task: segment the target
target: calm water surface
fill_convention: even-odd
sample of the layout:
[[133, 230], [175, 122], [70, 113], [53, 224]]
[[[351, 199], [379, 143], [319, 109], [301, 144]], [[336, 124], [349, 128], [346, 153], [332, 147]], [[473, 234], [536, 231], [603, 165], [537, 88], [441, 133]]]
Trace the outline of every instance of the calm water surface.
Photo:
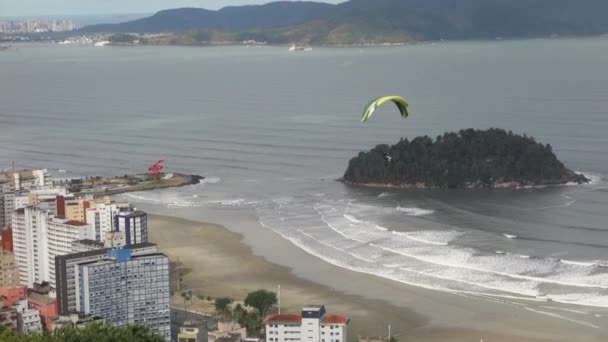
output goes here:
[[[422, 287], [504, 299], [548, 299], [568, 305], [608, 308], [608, 182], [608, 39], [546, 40], [448, 43], [386, 48], [316, 49], [311, 53], [289, 53], [283, 48], [190, 48], [166, 47], [107, 48], [24, 45], [0, 54], [0, 165], [9, 166], [13, 159], [18, 166], [69, 170], [68, 175], [112, 175], [143, 171], [156, 159], [166, 159], [168, 170], [196, 173], [209, 176], [204, 184], [182, 189], [128, 195], [130, 200], [148, 205], [175, 208], [179, 213], [196, 217], [199, 208], [215, 207], [254, 210], [261, 225], [274, 231], [304, 250], [340, 267], [373, 274]], [[377, 144], [471, 127], [480, 128], [499, 127], [531, 135], [550, 145], [568, 167], [592, 176], [592, 185], [495, 192], [484, 191], [406, 192], [353, 188], [331, 181], [341, 176], [350, 157]], [[410, 100], [412, 115], [403, 122], [390, 106], [382, 109], [366, 126], [359, 123], [360, 110], [370, 98], [389, 93], [402, 94]]]

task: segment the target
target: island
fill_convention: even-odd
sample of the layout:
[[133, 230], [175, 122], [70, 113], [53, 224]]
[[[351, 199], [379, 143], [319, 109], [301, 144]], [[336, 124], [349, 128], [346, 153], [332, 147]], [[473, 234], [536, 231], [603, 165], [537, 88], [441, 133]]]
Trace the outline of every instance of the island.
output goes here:
[[536, 141], [533, 137], [518, 135], [502, 129], [493, 128], [486, 130], [469, 129], [446, 133], [434, 139], [427, 136], [417, 137], [412, 140], [402, 139], [395, 145], [379, 145], [366, 153], [362, 152], [350, 160], [348, 167], [341, 181], [349, 184], [371, 186], [405, 188], [477, 189], [481, 188], [500, 189], [534, 186], [558, 185], [570, 183], [588, 183], [589, 179], [568, 169], [557, 158], [550, 145], [544, 145]]

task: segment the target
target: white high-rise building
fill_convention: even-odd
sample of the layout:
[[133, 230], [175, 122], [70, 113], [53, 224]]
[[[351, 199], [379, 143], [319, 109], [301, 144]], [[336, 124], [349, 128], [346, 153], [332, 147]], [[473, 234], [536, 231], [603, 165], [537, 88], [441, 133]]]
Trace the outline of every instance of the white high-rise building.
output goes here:
[[19, 268], [21, 286], [32, 287], [47, 281], [54, 289], [55, 285], [55, 257], [72, 253], [72, 241], [92, 238], [94, 234], [91, 226], [80, 222], [56, 218], [51, 215], [46, 211], [35, 207], [26, 207], [13, 212], [12, 219], [14, 252], [16, 264]]
[[92, 225], [95, 232], [95, 240], [97, 241], [104, 242], [108, 232], [117, 231], [114, 227], [115, 221], [115, 217], [121, 210], [125, 210], [131, 206], [127, 203], [119, 203], [111, 201], [109, 197], [95, 203], [95, 207], [87, 210], [86, 215], [86, 222], [91, 225]]
[[326, 315], [325, 307], [321, 305], [310, 305], [302, 309], [301, 315], [283, 314], [269, 316], [265, 319], [266, 337], [266, 342], [347, 342], [347, 327], [350, 321], [348, 317], [337, 315]]

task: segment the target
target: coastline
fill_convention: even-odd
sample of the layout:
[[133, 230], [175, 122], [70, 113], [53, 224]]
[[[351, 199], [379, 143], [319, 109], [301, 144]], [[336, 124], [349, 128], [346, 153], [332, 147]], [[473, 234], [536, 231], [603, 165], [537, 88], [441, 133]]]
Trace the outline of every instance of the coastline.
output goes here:
[[[280, 283], [282, 295], [282, 307], [285, 312], [298, 312], [302, 305], [313, 303], [326, 304], [329, 312], [346, 314], [351, 317], [350, 339], [354, 340], [358, 335], [385, 335], [387, 324], [391, 324], [400, 341], [477, 341], [481, 339], [497, 341], [570, 341], [579, 336], [579, 340], [602, 341], [607, 337], [604, 332], [575, 325], [562, 320], [536, 314], [518, 307], [417, 288], [374, 276], [357, 273], [329, 265], [311, 256], [305, 260], [316, 274], [332, 277], [331, 281], [321, 282], [289, 267], [271, 262], [248, 246], [250, 238], [229, 230], [223, 226], [164, 216], [150, 215], [149, 226], [150, 240], [158, 243], [161, 249], [174, 262], [178, 261], [185, 272], [183, 279], [184, 288], [192, 289], [194, 294], [213, 297], [226, 296], [241, 300], [248, 291], [260, 288], [275, 289]], [[279, 249], [281, 254], [307, 254], [298, 250], [288, 250], [289, 242], [267, 236], [266, 232], [254, 232], [272, 249]], [[365, 297], [357, 294], [360, 287], [369, 289]], [[180, 307], [184, 304], [178, 299], [173, 304]]]
[[[549, 182], [545, 184], [526, 185], [520, 182], [513, 181], [511, 182], [495, 182], [492, 187], [480, 186], [479, 183], [472, 184], [464, 188], [459, 188], [457, 189], [472, 190], [503, 190], [528, 189], [554, 187], [565, 186], [573, 183], [566, 181], [560, 183], [554, 182]], [[432, 186], [427, 186], [423, 183], [407, 184], [400, 184], [378, 183], [374, 182], [368, 183], [361, 183], [348, 181], [343, 178], [340, 178], [335, 180], [336, 181], [351, 186], [355, 186], [373, 188], [396, 189], [401, 189], [406, 190], [410, 189], [423, 190], [440, 190], [440, 187]], [[582, 174], [581, 175], [585, 178], [586, 182], [578, 183], [573, 184], [582, 185], [591, 184], [593, 180]]]

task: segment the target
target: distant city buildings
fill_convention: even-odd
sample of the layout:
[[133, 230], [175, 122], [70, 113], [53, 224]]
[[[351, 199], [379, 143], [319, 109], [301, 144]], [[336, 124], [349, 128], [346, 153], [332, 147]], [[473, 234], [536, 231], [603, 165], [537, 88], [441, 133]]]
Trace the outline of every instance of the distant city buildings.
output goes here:
[[326, 315], [326, 310], [324, 306], [311, 305], [302, 309], [301, 315], [287, 314], [282, 314], [268, 316], [265, 320], [266, 342], [347, 342], [347, 327], [350, 321], [348, 317], [337, 315]]
[[13, 253], [9, 251], [5, 251], [4, 249], [0, 249], [0, 288], [12, 288], [19, 287], [20, 283], [19, 270], [15, 262], [15, 258]]
[[13, 333], [18, 333], [18, 317], [17, 308], [13, 306], [6, 306], [4, 307], [0, 307], [0, 325], [7, 329]]
[[37, 19], [29, 19], [31, 20], [17, 21], [8, 21], [0, 22], [0, 33], [7, 34], [23, 34], [32, 33], [55, 32], [60, 32], [71, 31], [76, 28], [75, 24], [70, 20]]
[[30, 307], [28, 300], [21, 300], [16, 306], [18, 317], [18, 330], [20, 334], [35, 333], [42, 332], [43, 329], [39, 311], [35, 309]]
[[70, 186], [82, 180], [54, 184], [46, 170], [0, 171], [0, 324], [17, 333], [24, 334], [31, 332], [49, 331], [62, 326], [78, 326], [102, 319], [115, 326], [138, 323], [145, 324], [167, 341], [171, 341], [170, 286], [169, 259], [161, 253], [155, 244], [148, 243], [147, 214], [134, 208], [127, 202], [115, 202], [108, 197], [100, 198], [82, 192], [70, 193]]

